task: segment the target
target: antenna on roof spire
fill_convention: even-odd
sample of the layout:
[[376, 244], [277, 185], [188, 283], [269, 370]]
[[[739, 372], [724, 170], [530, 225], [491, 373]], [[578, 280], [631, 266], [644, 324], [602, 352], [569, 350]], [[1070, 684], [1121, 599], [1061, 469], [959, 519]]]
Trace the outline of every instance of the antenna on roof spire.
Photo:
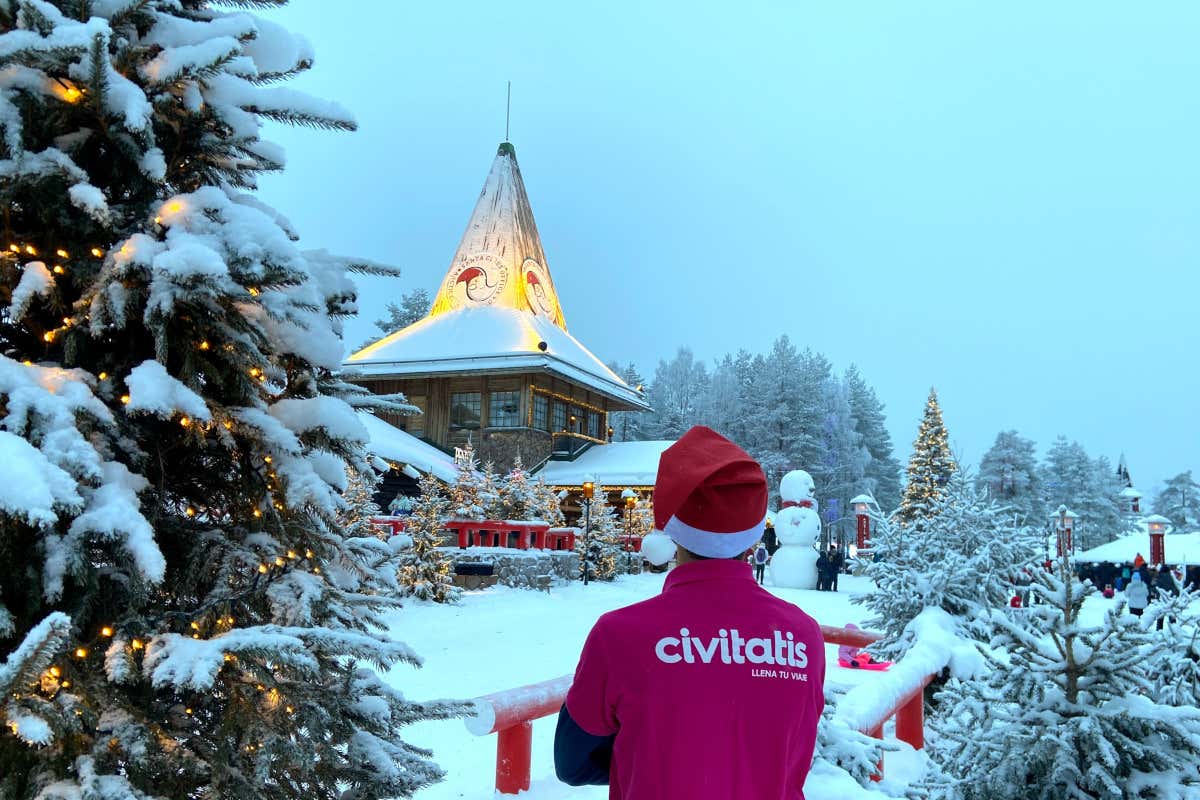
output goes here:
[[507, 81], [506, 111], [506, 123], [505, 142], [509, 142], [509, 128], [511, 104], [511, 81]]

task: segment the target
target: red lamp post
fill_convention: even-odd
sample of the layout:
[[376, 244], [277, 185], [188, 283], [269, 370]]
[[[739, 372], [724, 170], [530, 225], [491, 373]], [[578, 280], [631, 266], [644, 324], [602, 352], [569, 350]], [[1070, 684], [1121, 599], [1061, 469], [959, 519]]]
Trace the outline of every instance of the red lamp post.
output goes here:
[[856, 547], [859, 552], [870, 548], [870, 504], [874, 501], [869, 495], [861, 494], [850, 500], [856, 516], [857, 525], [856, 532]]
[[1073, 550], [1073, 531], [1078, 515], [1067, 509], [1065, 505], [1060, 505], [1057, 511], [1057, 557], [1061, 558], [1066, 554], [1071, 554]]
[[1168, 518], [1158, 515], [1153, 515], [1145, 519], [1149, 528], [1150, 546], [1150, 563], [1156, 565], [1165, 565], [1165, 533], [1170, 522]]

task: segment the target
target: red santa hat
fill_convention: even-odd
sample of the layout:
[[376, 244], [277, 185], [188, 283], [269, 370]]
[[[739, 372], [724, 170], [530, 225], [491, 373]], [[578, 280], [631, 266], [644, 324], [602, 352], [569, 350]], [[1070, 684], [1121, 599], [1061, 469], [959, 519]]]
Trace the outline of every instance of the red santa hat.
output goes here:
[[714, 558], [732, 558], [745, 551], [763, 535], [769, 494], [763, 469], [738, 446], [709, 428], [696, 425], [661, 455], [654, 495], [655, 526], [677, 544], [698, 555]]

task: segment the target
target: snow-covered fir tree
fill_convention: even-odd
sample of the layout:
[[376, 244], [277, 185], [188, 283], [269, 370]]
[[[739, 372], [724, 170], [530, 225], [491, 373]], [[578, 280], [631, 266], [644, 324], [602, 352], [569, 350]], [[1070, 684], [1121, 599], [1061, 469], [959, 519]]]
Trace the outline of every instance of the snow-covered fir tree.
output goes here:
[[905, 523], [929, 515], [938, 504], [952, 475], [959, 469], [950, 448], [947, 432], [935, 389], [931, 388], [907, 470], [907, 479], [900, 507], [900, 520]]
[[1193, 478], [1191, 469], [1167, 480], [1155, 497], [1153, 503], [1153, 511], [1171, 520], [1175, 532], [1185, 532], [1200, 526], [1200, 485]]
[[1200, 710], [1189, 697], [1185, 703], [1166, 702], [1148, 669], [1158, 665], [1153, 654], [1167, 648], [1183, 653], [1176, 642], [1149, 629], [1147, 622], [1124, 612], [1123, 603], [1110, 608], [1097, 624], [1080, 617], [1082, 606], [1095, 588], [1076, 579], [1070, 557], [1063, 557], [1052, 571], [1035, 569], [1032, 591], [1040, 600], [1026, 609], [991, 615], [996, 632], [986, 653], [992, 670], [972, 681], [952, 680], [937, 698], [946, 711], [933, 720], [930, 754], [942, 771], [931, 780], [934, 796], [959, 800], [1059, 800], [1063, 798], [1146, 798], [1156, 800], [1183, 800], [1200, 792]]
[[[610, 412], [608, 416], [609, 425], [613, 430], [613, 442], [637, 441], [645, 439], [644, 430], [647, 415], [643, 412], [622, 411], [618, 412]], [[630, 363], [623, 367], [613, 362], [608, 364], [609, 368], [623, 379], [628, 386], [636, 390], [645, 391], [645, 385], [646, 381], [634, 363]]]
[[864, 468], [863, 483], [860, 490], [873, 495], [881, 509], [888, 513], [897, 508], [900, 502], [901, 476], [902, 468], [894, 454], [892, 440], [887, 428], [884, 405], [878, 398], [873, 388], [868, 386], [856, 366], [852, 365], [846, 371], [843, 379], [845, 384], [855, 431], [859, 434], [863, 446], [870, 456]]
[[487, 520], [488, 511], [495, 501], [493, 490], [489, 488], [487, 476], [482, 472], [472, 444], [469, 441], [463, 449], [464, 456], [458, 466], [458, 473], [455, 481], [450, 486], [448, 491], [449, 507], [447, 514], [449, 518], [468, 520]]
[[534, 503], [534, 518], [540, 520], [553, 527], [561, 527], [565, 525], [565, 517], [561, 508], [562, 498], [552, 488], [545, 483], [543, 479], [539, 478], [533, 483]]
[[1076, 549], [1089, 549], [1114, 539], [1132, 529], [1133, 522], [1124, 511], [1126, 504], [1119, 494], [1125, 486], [1109, 461], [1102, 457], [1092, 460], [1079, 442], [1070, 442], [1061, 435], [1048, 450], [1043, 464], [1039, 471], [1045, 508], [1052, 509], [1065, 505], [1080, 516], [1076, 524], [1075, 543]]
[[440, 603], [457, 600], [460, 594], [450, 574], [452, 559], [438, 548], [442, 541], [445, 523], [450, 507], [450, 501], [444, 496], [442, 483], [434, 476], [428, 474], [419, 479], [420, 493], [414, 504], [404, 531], [412, 538], [412, 546], [402, 554], [399, 576], [402, 595]]
[[981, 459], [977, 482], [981, 488], [985, 488], [997, 502], [1020, 513], [1025, 524], [1040, 526], [1045, 522], [1047, 512], [1042, 500], [1038, 475], [1035, 442], [1022, 437], [1014, 430], [999, 432], [992, 446]]
[[339, 378], [341, 319], [356, 309], [348, 271], [388, 271], [296, 246], [297, 235], [283, 216], [250, 194], [259, 174], [283, 168], [283, 152], [259, 135], [266, 120], [348, 131], [355, 123], [341, 107], [276, 85], [311, 67], [313, 55], [306, 40], [246, 11], [200, 0], [0, 1], [0, 387], [0, 652], [7, 654], [0, 670], [0, 796], [8, 798], [355, 798], [408, 796], [442, 777], [427, 751], [403, 742], [403, 725], [463, 713], [458, 703], [409, 703], [375, 671], [420, 660], [411, 649], [381, 634], [397, 563], [383, 541], [340, 528], [348, 469], [367, 473], [366, 434], [354, 407], [404, 410], [393, 399], [372, 397]]
[[536, 520], [541, 519], [542, 508], [535, 484], [530, 478], [518, 454], [515, 458], [513, 468], [499, 480], [499, 488], [500, 503], [496, 516], [502, 519], [513, 520]]
[[386, 316], [373, 322], [377, 329], [385, 336], [409, 326], [425, 317], [431, 308], [432, 301], [426, 289], [419, 287], [403, 293], [400, 303], [388, 303], [385, 308]]
[[590, 580], [611, 580], [616, 576], [617, 560], [621, 551], [619, 537], [622, 532], [621, 524], [617, 516], [616, 509], [608, 502], [607, 491], [597, 483], [594, 490], [594, 498], [591, 504], [587, 527], [576, 539], [576, 551], [580, 557], [580, 573], [581, 579], [586, 571]]
[[641, 429], [648, 439], [678, 439], [699, 420], [708, 384], [708, 374], [704, 363], [696, 360], [692, 351], [687, 348], [681, 348], [671, 361], [659, 361], [653, 381], [647, 391], [647, 399], [653, 409]]
[[910, 524], [897, 525], [886, 519], [877, 519], [871, 542], [875, 557], [864, 568], [876, 587], [871, 593], [853, 599], [875, 613], [866, 625], [885, 634], [883, 642], [874, 649], [893, 656], [903, 653], [911, 643], [905, 640], [905, 629], [924, 609], [936, 607], [963, 621], [963, 631], [984, 639], [991, 630], [978, 622], [987, 618], [988, 609], [1006, 608], [1014, 592], [1014, 582], [1020, 572], [1040, 555], [1042, 544], [1040, 537], [1017, 522], [1017, 515], [981, 493], [963, 471], [954, 472], [940, 497], [927, 516], [916, 517]]

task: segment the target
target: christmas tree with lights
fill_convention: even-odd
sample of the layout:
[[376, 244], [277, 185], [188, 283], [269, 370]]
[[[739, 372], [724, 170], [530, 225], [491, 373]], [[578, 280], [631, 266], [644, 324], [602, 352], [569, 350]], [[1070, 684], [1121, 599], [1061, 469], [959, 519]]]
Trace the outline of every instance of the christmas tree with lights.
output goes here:
[[386, 273], [387, 269], [301, 248], [286, 218], [251, 194], [259, 174], [283, 169], [283, 152], [260, 136], [266, 121], [337, 130], [355, 128], [348, 111], [277, 85], [312, 66], [308, 41], [247, 11], [281, 2], [214, 3], [203, 0], [0, 0], [0, 569], [0, 797], [61, 799], [406, 797], [442, 777], [429, 752], [405, 743], [400, 732], [407, 723], [462, 714], [459, 703], [410, 703], [376, 671], [421, 661], [411, 649], [385, 635], [399, 563], [347, 500], [348, 474], [371, 471], [359, 409], [406, 410], [396, 398], [373, 397], [340, 377], [342, 320], [357, 308], [352, 271]]
[[457, 480], [449, 486], [449, 508], [447, 513], [449, 518], [467, 520], [483, 520], [487, 518], [487, 509], [494, 501], [488, 494], [487, 480], [479, 468], [479, 464], [472, 443], [468, 441], [457, 464], [458, 468]]
[[415, 502], [405, 530], [412, 540], [411, 548], [402, 554], [399, 578], [403, 595], [436, 602], [451, 602], [458, 600], [459, 592], [450, 575], [452, 561], [445, 553], [437, 549], [441, 542], [444, 525], [451, 502], [444, 497], [441, 483], [431, 475], [424, 475], [420, 481], [420, 494]]
[[930, 515], [942, 499], [951, 476], [957, 471], [958, 467], [949, 446], [948, 435], [942, 416], [935, 389], [931, 389], [907, 471], [907, 484], [904, 490], [899, 511], [900, 520], [905, 523]]
[[534, 517], [546, 523], [552, 527], [562, 527], [565, 523], [565, 517], [561, 507], [562, 497], [545, 483], [543, 479], [539, 478], [533, 483], [534, 501]]
[[606, 489], [596, 484], [587, 520], [587, 528], [576, 540], [576, 551], [580, 558], [580, 577], [587, 575], [588, 580], [612, 580], [616, 575], [618, 557], [621, 551], [619, 539], [621, 528], [615, 508], [608, 502]]

